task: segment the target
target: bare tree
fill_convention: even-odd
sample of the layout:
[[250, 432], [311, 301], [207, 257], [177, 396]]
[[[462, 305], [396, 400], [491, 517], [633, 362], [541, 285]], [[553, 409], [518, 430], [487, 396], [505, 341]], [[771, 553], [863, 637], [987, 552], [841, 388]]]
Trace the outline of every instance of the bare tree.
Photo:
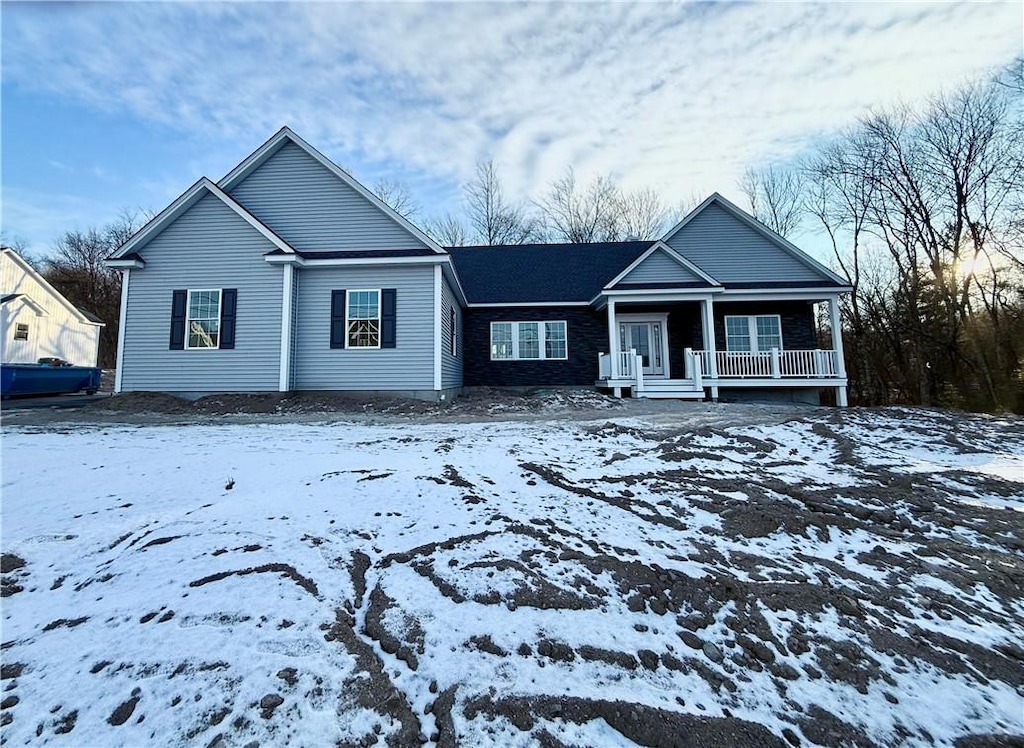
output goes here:
[[753, 215], [762, 223], [783, 237], [792, 235], [798, 227], [801, 219], [802, 201], [802, 192], [799, 174], [794, 170], [769, 165], [763, 168], [748, 168], [745, 172], [740, 184], [750, 203]]
[[598, 175], [586, 186], [578, 185], [573, 167], [568, 167], [563, 176], [552, 183], [546, 195], [536, 204], [556, 238], [569, 243], [583, 243], [618, 239], [620, 232], [619, 222], [621, 215], [620, 194], [615, 184], [609, 177]]
[[146, 216], [137, 212], [123, 211], [118, 219], [101, 229], [94, 228], [68, 231], [55, 242], [52, 255], [42, 262], [42, 272], [45, 278], [77, 308], [91, 313], [105, 323], [100, 339], [100, 366], [109, 368], [115, 365], [119, 323], [121, 278], [121, 272], [105, 266], [104, 261], [142, 226]]
[[506, 199], [497, 169], [492, 159], [477, 163], [475, 179], [464, 187], [468, 220], [480, 242], [487, 245], [520, 244], [543, 239], [543, 225], [536, 217], [531, 215], [523, 204], [511, 202]]
[[469, 242], [468, 232], [465, 225], [460, 218], [450, 213], [446, 213], [441, 217], [428, 222], [427, 230], [430, 235], [443, 246], [466, 246]]
[[660, 237], [669, 227], [671, 212], [665, 205], [655, 191], [648, 187], [630, 192], [620, 192], [616, 201], [616, 227], [619, 239], [654, 239]]
[[1024, 130], [1021, 126], [1022, 90], [988, 81], [963, 87], [933, 99], [923, 110], [901, 107], [873, 114], [807, 162], [801, 172], [807, 183], [805, 210], [827, 230], [836, 261], [855, 289], [843, 312], [849, 329], [848, 345], [866, 401], [885, 402], [894, 400], [965, 407], [1023, 408], [1024, 307], [1021, 208], [1024, 203]]
[[410, 190], [405, 183], [386, 178], [380, 178], [374, 183], [372, 190], [373, 194], [403, 217], [409, 219], [415, 216], [419, 211], [419, 207]]

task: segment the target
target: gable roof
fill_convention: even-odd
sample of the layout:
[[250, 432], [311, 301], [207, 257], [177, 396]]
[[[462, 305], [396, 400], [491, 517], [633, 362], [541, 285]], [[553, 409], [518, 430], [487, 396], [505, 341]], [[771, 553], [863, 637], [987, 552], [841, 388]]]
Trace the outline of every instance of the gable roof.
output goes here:
[[27, 294], [21, 293], [11, 293], [3, 296], [0, 300], [0, 305], [11, 303], [19, 300], [39, 316], [48, 316], [48, 313], [44, 307]]
[[288, 143], [292, 143], [318, 162], [345, 184], [364, 198], [388, 218], [424, 244], [434, 252], [442, 254], [446, 251], [426, 234], [390, 207], [347, 172], [325, 156], [286, 126], [280, 130], [221, 179], [216, 185], [225, 192], [229, 192]]
[[653, 241], [641, 241], [593, 243], [589, 244], [542, 244], [454, 247], [448, 247], [470, 304], [525, 303], [588, 303], [601, 292], [607, 282], [618, 275], [653, 245]]
[[[806, 267], [821, 277], [824, 285], [832, 285], [849, 286], [848, 282], [811, 257], [806, 253], [725, 198], [716, 191], [695, 208], [661, 238], [662, 242], [669, 243], [672, 238], [713, 204], [717, 205], [731, 216]], [[727, 279], [723, 279], [727, 285], [733, 285]]]
[[136, 253], [160, 233], [171, 223], [192, 207], [208, 194], [218, 199], [260, 233], [280, 250], [287, 253], [296, 252], [291, 246], [206, 177], [202, 177], [167, 207], [153, 218], [117, 250], [108, 260], [123, 260]]
[[[55, 288], [23, 258], [11, 248], [2, 247], [2, 255], [14, 262], [25, 274], [39, 285], [44, 291], [48, 293], [78, 321], [85, 324], [105, 326], [103, 322], [99, 320], [92, 315], [88, 315], [74, 305]], [[20, 293], [12, 293], [3, 295], [3, 304], [21, 298], [27, 303], [45, 313], [44, 309], [36, 301], [26, 294]]]
[[[668, 258], [681, 272], [686, 281], [676, 281], [669, 285], [678, 286], [683, 283], [701, 286], [721, 286], [716, 280], [663, 242], [659, 240], [653, 244], [640, 256], [606, 285], [606, 290], [614, 287], [622, 288], [635, 283], [629, 280], [651, 257], [657, 253]], [[643, 283], [645, 287], [650, 287], [651, 283]]]

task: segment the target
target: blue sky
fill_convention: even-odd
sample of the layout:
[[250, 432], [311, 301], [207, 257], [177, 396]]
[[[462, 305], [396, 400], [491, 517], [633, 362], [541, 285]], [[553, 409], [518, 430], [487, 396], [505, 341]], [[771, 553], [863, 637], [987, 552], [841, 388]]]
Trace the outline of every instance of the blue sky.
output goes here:
[[653, 186], [672, 204], [717, 190], [743, 204], [735, 183], [745, 166], [794, 157], [877, 106], [916, 101], [1008, 62], [1021, 52], [1024, 23], [1021, 3], [775, 3], [571, 3], [310, 3], [2, 3], [2, 233], [42, 255], [64, 230], [105, 224], [125, 209], [159, 210], [202, 175], [217, 180], [285, 123], [369, 185], [382, 176], [407, 182], [427, 217], [460, 208], [459, 185], [482, 157], [494, 157], [513, 196], [536, 195], [570, 163], [581, 176], [610, 173], [628, 187]]

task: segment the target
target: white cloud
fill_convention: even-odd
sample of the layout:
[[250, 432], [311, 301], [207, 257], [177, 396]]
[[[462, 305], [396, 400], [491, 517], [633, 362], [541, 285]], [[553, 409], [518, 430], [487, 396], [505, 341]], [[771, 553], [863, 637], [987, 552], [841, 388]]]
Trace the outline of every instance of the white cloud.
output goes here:
[[342, 163], [357, 159], [389, 164], [394, 173], [457, 180], [469, 175], [478, 157], [494, 154], [513, 194], [536, 194], [571, 161], [582, 176], [597, 171], [613, 172], [630, 186], [654, 185], [670, 202], [713, 189], [729, 194], [745, 164], [793, 155], [819, 135], [840, 128], [875, 105], [920, 98], [1006, 61], [1020, 52], [1020, 4], [795, 3], [791, 4], [343, 4], [145, 4], [8, 6], [4, 12], [5, 83], [73, 98], [104, 111], [130, 115], [209, 141], [255, 145], [286, 122]]
[[67, 230], [83, 230], [96, 225], [95, 216], [100, 215], [114, 217], [118, 215], [118, 208], [95, 200], [64, 193], [41, 193], [37, 191], [15, 189], [5, 185], [3, 191], [3, 226], [0, 232], [5, 242], [24, 244], [25, 252], [32, 256], [45, 257], [51, 253], [54, 242]]

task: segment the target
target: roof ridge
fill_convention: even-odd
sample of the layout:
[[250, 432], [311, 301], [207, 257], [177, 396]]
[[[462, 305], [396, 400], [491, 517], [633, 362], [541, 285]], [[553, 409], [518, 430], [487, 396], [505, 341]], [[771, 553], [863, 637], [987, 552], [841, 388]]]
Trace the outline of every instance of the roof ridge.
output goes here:
[[621, 240], [597, 242], [544, 242], [513, 244], [506, 244], [484, 245], [480, 244], [470, 245], [457, 245], [443, 246], [445, 250], [458, 249], [514, 249], [526, 247], [577, 247], [614, 245], [619, 246], [644, 244], [649, 245], [659, 241], [659, 239], [640, 239], [636, 240]]

